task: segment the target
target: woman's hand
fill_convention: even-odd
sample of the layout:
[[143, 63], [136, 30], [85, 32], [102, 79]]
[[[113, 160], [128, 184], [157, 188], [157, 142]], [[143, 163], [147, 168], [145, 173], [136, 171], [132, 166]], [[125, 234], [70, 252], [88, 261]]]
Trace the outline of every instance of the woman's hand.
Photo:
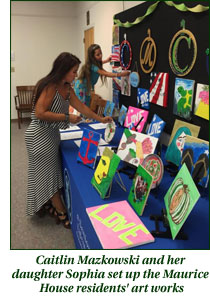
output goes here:
[[73, 114], [69, 114], [69, 122], [75, 124], [81, 121], [83, 119], [81, 117]]
[[123, 72], [117, 74], [120, 74], [121, 77], [124, 77], [130, 75], [130, 71], [128, 70], [126, 71], [121, 71]]
[[102, 117], [101, 119], [101, 123], [109, 123], [113, 122], [113, 121], [112, 117], [106, 116], [107, 117]]

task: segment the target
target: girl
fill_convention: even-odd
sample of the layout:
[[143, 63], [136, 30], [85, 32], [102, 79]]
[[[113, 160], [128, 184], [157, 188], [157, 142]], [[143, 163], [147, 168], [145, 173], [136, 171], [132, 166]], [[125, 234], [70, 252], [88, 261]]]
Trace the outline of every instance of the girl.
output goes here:
[[88, 49], [87, 59], [85, 64], [83, 65], [79, 75], [78, 79], [75, 83], [75, 87], [74, 87], [76, 95], [80, 100], [82, 102], [88, 106], [90, 106], [91, 94], [91, 90], [94, 90], [94, 86], [97, 82], [100, 76], [103, 84], [105, 83], [106, 79], [106, 77], [119, 77], [126, 76], [130, 74], [130, 71], [124, 71], [120, 73], [116, 73], [108, 72], [103, 69], [103, 64], [111, 61], [111, 56], [107, 59], [103, 61], [102, 60], [102, 52], [100, 46], [96, 44], [92, 44]]

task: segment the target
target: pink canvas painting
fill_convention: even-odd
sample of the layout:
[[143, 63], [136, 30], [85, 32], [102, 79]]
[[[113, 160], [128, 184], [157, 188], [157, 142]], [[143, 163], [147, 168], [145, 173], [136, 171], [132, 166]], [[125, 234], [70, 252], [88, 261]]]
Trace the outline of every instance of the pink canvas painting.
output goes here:
[[129, 105], [128, 111], [126, 115], [124, 126], [131, 130], [138, 131], [138, 132], [142, 132], [143, 129], [145, 124], [148, 117], [149, 112], [145, 110], [130, 106]]
[[144, 244], [154, 242], [154, 238], [134, 211], [126, 200], [116, 202], [97, 206], [87, 208], [86, 210], [98, 237], [103, 248], [104, 249], [115, 249], [130, 248], [135, 246]]

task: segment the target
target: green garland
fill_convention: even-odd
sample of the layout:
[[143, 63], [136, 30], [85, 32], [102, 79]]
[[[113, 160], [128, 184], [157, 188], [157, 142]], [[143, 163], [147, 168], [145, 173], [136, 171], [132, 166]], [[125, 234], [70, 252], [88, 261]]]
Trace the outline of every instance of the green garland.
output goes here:
[[196, 6], [191, 8], [187, 7], [184, 3], [179, 4], [175, 4], [173, 1], [158, 1], [156, 2], [150, 6], [148, 8], [144, 16], [139, 17], [132, 23], [128, 22], [122, 23], [119, 19], [115, 19], [114, 17], [114, 24], [120, 27], [124, 27], [129, 28], [141, 22], [148, 16], [153, 13], [156, 8], [160, 2], [162, 2], [168, 5], [168, 6], [172, 6], [176, 8], [178, 10], [183, 12], [190, 11], [194, 13], [198, 13], [203, 12], [209, 10], [209, 6], [197, 5]]

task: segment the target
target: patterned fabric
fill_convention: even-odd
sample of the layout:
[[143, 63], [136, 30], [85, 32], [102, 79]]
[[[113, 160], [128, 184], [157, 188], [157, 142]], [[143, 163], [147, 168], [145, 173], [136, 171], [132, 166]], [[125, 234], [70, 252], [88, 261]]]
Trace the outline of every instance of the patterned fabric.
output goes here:
[[[85, 105], [90, 106], [91, 95], [90, 92], [88, 94], [87, 87], [87, 80], [85, 79], [82, 81], [78, 79], [75, 83], [74, 90], [76, 95], [82, 103], [87, 104]], [[97, 66], [93, 65], [91, 67], [91, 88], [94, 89], [94, 85], [97, 83], [99, 76], [100, 76], [98, 72], [99, 68]]]
[[[28, 180], [27, 203], [27, 207], [26, 211], [27, 215], [33, 215], [40, 210], [41, 207], [63, 186], [61, 162], [60, 153], [59, 154], [60, 136], [59, 129], [66, 129], [68, 126], [68, 122], [64, 121], [58, 122], [48, 122], [37, 119], [35, 115], [35, 111], [33, 111], [31, 116], [32, 120], [28, 128], [25, 133], [25, 139], [28, 156]], [[50, 109], [50, 111], [57, 113], [68, 113], [69, 101], [69, 96], [66, 101], [57, 90]]]

